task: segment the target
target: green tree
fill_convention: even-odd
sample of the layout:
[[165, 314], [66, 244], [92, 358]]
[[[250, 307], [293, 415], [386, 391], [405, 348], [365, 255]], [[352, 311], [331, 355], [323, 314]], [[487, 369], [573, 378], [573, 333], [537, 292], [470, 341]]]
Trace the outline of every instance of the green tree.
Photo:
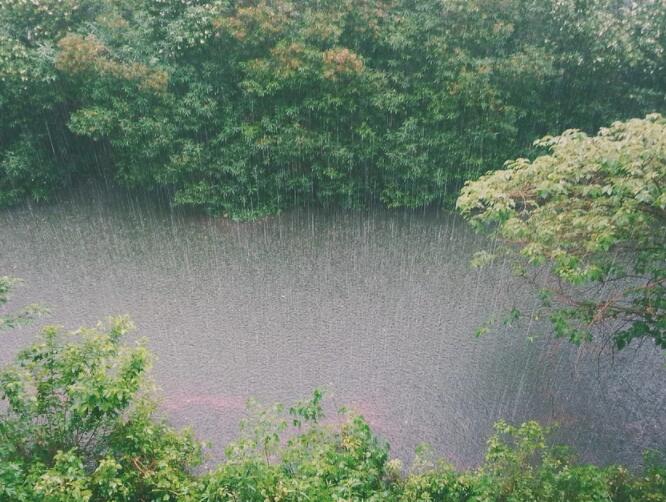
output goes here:
[[[543, 308], [547, 310], [556, 334], [577, 343], [591, 338], [597, 331], [609, 337], [618, 349], [637, 338], [650, 337], [659, 347], [666, 348], [666, 122], [658, 113], [644, 118], [614, 123], [596, 136], [589, 136], [579, 130], [570, 130], [557, 137], [547, 137], [535, 143], [550, 152], [533, 160], [519, 159], [506, 163], [505, 169], [488, 174], [465, 185], [458, 200], [458, 207], [477, 229], [489, 232], [504, 242], [503, 251], [533, 266], [547, 266], [551, 273], [540, 293]], [[487, 252], [478, 257], [484, 262], [494, 256]], [[528, 269], [521, 266], [519, 270], [525, 273]]]
[[39, 341], [19, 354], [15, 364], [0, 372], [0, 392], [7, 405], [0, 417], [0, 499], [23, 501], [72, 501], [107, 500], [130, 501], [187, 500], [193, 494], [194, 480], [188, 470], [200, 462], [200, 447], [188, 433], [176, 432], [152, 416], [154, 406], [145, 393], [144, 377], [150, 360], [147, 350], [143, 346], [129, 347], [121, 345], [121, 339], [132, 327], [127, 319], [117, 318], [107, 328], [83, 329], [67, 334], [54, 327], [44, 328]]
[[644, 114], [664, 107], [666, 8], [662, 0], [629, 3], [622, 0], [343, 0], [210, 0], [116, 0], [104, 2], [89, 0], [8, 0], [0, 3], [0, 204], [5, 205], [27, 199], [40, 200], [84, 177], [103, 176], [124, 186], [165, 190], [174, 202], [240, 218], [253, 218], [304, 203], [357, 207], [378, 202], [393, 208], [448, 204], [464, 181], [507, 159], [532, 152], [531, 139], [575, 126], [589, 132], [611, 121]]

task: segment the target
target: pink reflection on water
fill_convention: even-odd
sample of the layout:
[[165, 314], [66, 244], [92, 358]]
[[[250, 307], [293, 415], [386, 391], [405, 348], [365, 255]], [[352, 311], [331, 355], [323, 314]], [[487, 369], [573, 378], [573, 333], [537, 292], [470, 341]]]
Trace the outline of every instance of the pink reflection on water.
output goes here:
[[[248, 396], [231, 395], [216, 393], [189, 393], [181, 391], [166, 394], [161, 407], [168, 412], [176, 413], [194, 410], [202, 411], [231, 412], [235, 414], [246, 411], [247, 407]], [[377, 403], [366, 401], [353, 401], [345, 403], [344, 408], [353, 415], [360, 415], [365, 419], [375, 432], [382, 434], [388, 432], [392, 429], [391, 424], [386, 421], [386, 417]], [[346, 415], [337, 412], [336, 403], [325, 400], [326, 416], [324, 423], [331, 424], [339, 424], [345, 420]], [[273, 403], [262, 403], [262, 405], [269, 405]]]
[[231, 411], [241, 411], [245, 409], [246, 398], [240, 396], [217, 394], [172, 393], [166, 396], [162, 405], [164, 409], [170, 412], [179, 412], [194, 408], [212, 410], [220, 412]]

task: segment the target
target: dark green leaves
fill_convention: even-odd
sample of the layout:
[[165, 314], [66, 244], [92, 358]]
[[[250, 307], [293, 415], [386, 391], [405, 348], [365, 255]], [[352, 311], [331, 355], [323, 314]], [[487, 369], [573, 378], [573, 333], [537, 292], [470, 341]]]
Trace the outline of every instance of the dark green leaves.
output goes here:
[[[481, 0], [425, 1], [311, 2], [141, 1], [97, 2], [82, 0], [25, 2], [11, 0], [0, 5], [0, 205], [48, 198], [56, 189], [100, 170], [123, 185], [146, 188], [165, 187], [175, 202], [240, 219], [254, 219], [304, 202], [355, 208], [378, 202], [392, 208], [448, 204], [464, 180], [501, 165], [506, 158], [531, 155], [541, 147], [531, 145], [532, 138], [573, 126], [589, 132], [612, 120], [640, 115], [663, 106], [664, 9], [662, 2], [638, 2], [620, 7], [614, 0], [597, 0], [586, 3], [532, 0]], [[546, 181], [536, 189], [543, 198], [567, 188]], [[640, 203], [649, 201], [650, 191], [633, 194]], [[591, 194], [604, 194], [609, 185], [591, 186]], [[610, 235], [598, 245], [610, 246]]]

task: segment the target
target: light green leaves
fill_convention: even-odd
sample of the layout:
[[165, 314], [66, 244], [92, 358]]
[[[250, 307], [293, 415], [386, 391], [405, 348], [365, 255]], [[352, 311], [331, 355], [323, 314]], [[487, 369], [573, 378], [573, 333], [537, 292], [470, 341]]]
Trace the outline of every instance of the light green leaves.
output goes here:
[[605, 468], [576, 464], [570, 451], [551, 444], [550, 429], [531, 421], [518, 426], [499, 421], [488, 443], [485, 462], [478, 468], [460, 472], [422, 446], [411, 468], [405, 472], [399, 459], [390, 459], [387, 445], [376, 436], [366, 419], [345, 411], [332, 420], [324, 420], [322, 391], [315, 390], [310, 400], [299, 402], [288, 408], [278, 405], [266, 408], [252, 403], [239, 440], [228, 446], [227, 457], [208, 473], [192, 474], [201, 459], [201, 447], [188, 432], [177, 432], [152, 415], [154, 404], [140, 392], [149, 356], [142, 347], [122, 345], [122, 338], [132, 325], [121, 317], [104, 326], [67, 333], [52, 327], [44, 331], [40, 340], [19, 355], [15, 364], [0, 372], [0, 388], [9, 408], [0, 416], [0, 499], [24, 502], [146, 502], [161, 501], [210, 502], [393, 501], [404, 502], [445, 500], [450, 502], [495, 501], [622, 501], [663, 500], [664, 468], [660, 462], [651, 461], [644, 475], [634, 476], [622, 468]]
[[189, 434], [176, 432], [152, 416], [153, 403], [147, 398], [146, 375], [151, 356], [142, 345], [125, 346], [122, 339], [133, 327], [128, 318], [114, 318], [108, 324], [67, 333], [55, 327], [45, 327], [38, 341], [18, 355], [15, 364], [0, 371], [0, 395], [7, 405], [0, 417], [0, 465], [14, 466], [11, 470], [0, 469], [0, 500], [12, 493], [11, 500], [82, 501], [186, 500], [194, 485], [188, 470], [200, 462], [200, 447]]
[[487, 174], [476, 181], [468, 182], [461, 192], [457, 205], [462, 214], [478, 228], [495, 234], [507, 244], [506, 250], [533, 265], [547, 265], [554, 276], [575, 287], [596, 283], [603, 287], [591, 298], [568, 287], [554, 286], [552, 301], [567, 308], [551, 316], [556, 333], [577, 342], [588, 339], [609, 320], [644, 327], [640, 330], [629, 328], [610, 333], [618, 346], [627, 344], [627, 335], [652, 337], [658, 345], [666, 348], [665, 294], [666, 282], [666, 214], [663, 205], [666, 182], [666, 121], [659, 114], [650, 114], [646, 118], [614, 123], [592, 138], [577, 130], [567, 131], [560, 136], [543, 138], [538, 144], [549, 148], [550, 152], [531, 161], [520, 159], [507, 163], [504, 170]]

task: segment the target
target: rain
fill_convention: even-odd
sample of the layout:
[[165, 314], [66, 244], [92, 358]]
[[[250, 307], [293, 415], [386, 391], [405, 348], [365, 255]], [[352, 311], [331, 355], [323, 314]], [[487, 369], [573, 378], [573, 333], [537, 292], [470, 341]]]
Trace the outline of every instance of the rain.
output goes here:
[[[493, 423], [501, 418], [515, 422], [536, 419], [546, 424], [559, 424], [557, 439], [574, 446], [585, 461], [640, 463], [642, 450], [664, 444], [666, 427], [666, 393], [660, 384], [666, 375], [659, 350], [646, 344], [610, 356], [585, 347], [576, 348], [547, 336], [547, 327], [535, 321], [497, 327], [477, 339], [474, 330], [491, 316], [514, 304], [535, 308], [530, 289], [515, 278], [505, 263], [479, 271], [468, 265], [473, 252], [486, 244], [456, 213], [434, 210], [388, 210], [346, 211], [311, 208], [295, 209], [254, 222], [239, 223], [175, 209], [149, 195], [87, 185], [47, 207], [19, 207], [0, 214], [5, 237], [0, 244], [0, 269], [25, 281], [11, 299], [16, 306], [38, 300], [54, 313], [38, 323], [56, 322], [72, 329], [115, 315], [130, 313], [138, 328], [135, 337], [145, 337], [156, 356], [153, 378], [160, 387], [162, 412], [177, 426], [191, 425], [200, 438], [211, 442], [213, 458], [221, 458], [224, 445], [235, 436], [249, 397], [265, 402], [293, 402], [316, 388], [325, 389], [330, 410], [345, 405], [361, 413], [390, 444], [393, 453], [409, 460], [417, 444], [426, 443], [461, 468], [479, 464]], [[0, 363], [7, 363], [34, 335], [34, 326], [5, 333]]]
[[0, 0], [0, 500], [27, 500], [136, 501], [452, 501], [663, 500], [666, 459], [666, 10], [665, 0], [38, 0]]

